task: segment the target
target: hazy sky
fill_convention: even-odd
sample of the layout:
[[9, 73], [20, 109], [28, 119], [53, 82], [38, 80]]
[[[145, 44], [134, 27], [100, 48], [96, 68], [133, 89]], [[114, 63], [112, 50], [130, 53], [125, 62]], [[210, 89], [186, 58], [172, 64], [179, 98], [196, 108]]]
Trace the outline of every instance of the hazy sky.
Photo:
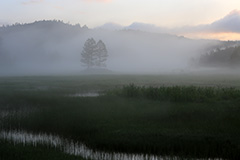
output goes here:
[[133, 22], [140, 22], [173, 27], [178, 26], [203, 24], [212, 22], [224, 16], [237, 7], [240, 6], [240, 0], [0, 0], [0, 19], [1, 23], [30, 22], [45, 19], [57, 19], [72, 23], [86, 24], [91, 27], [94, 27], [109, 22], [115, 22], [124, 25], [128, 25]]
[[0, 0], [0, 24], [11, 24], [16, 22], [25, 23], [32, 22], [36, 20], [51, 19], [63, 20], [65, 22], [69, 22], [73, 24], [78, 23], [82, 25], [85, 24], [90, 27], [95, 27], [108, 22], [114, 22], [123, 25], [128, 25], [134, 22], [150, 23], [159, 26], [169, 27], [192, 26], [190, 25], [208, 24], [225, 16], [232, 11], [240, 8], [240, 0]]

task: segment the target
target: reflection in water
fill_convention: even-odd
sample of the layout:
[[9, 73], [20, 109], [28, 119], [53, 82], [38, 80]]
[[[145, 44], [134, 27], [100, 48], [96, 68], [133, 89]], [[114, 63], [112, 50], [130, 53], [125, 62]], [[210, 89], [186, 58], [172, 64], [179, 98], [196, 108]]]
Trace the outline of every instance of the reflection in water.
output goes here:
[[169, 157], [162, 157], [150, 155], [138, 154], [113, 153], [110, 153], [98, 151], [94, 151], [83, 144], [78, 142], [72, 142], [74, 141], [64, 139], [57, 136], [42, 133], [36, 134], [30, 133], [23, 131], [1, 131], [0, 134], [0, 138], [3, 139], [11, 141], [15, 144], [20, 143], [25, 145], [28, 144], [35, 146], [39, 144], [48, 145], [52, 147], [61, 148], [66, 153], [74, 155], [78, 155], [84, 158], [89, 159], [87, 158], [94, 160], [150, 160], [175, 159], [179, 159], [176, 157], [167, 158]]
[[100, 94], [96, 92], [90, 92], [86, 93], [78, 93], [70, 95], [70, 97], [96, 97], [100, 96]]
[[[39, 144], [46, 145], [57, 148], [61, 148], [63, 152], [73, 155], [78, 155], [86, 159], [99, 160], [175, 160], [182, 159], [184, 158], [174, 157], [167, 157], [151, 155], [141, 154], [137, 154], [115, 153], [111, 153], [99, 151], [95, 151], [89, 148], [85, 145], [83, 143], [75, 142], [71, 140], [64, 139], [58, 136], [42, 133], [36, 134], [30, 133], [23, 131], [19, 131], [13, 130], [15, 131], [1, 131], [0, 134], [0, 139], [3, 139], [8, 140], [16, 144], [20, 143], [24, 145], [29, 144], [35, 146]], [[214, 159], [217, 160], [221, 160], [218, 158]]]

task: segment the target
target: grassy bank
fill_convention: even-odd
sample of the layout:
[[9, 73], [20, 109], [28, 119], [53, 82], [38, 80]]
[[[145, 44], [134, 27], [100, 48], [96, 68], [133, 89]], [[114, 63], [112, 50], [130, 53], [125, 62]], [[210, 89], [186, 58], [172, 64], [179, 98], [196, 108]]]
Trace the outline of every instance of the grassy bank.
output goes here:
[[[96, 78], [86, 77], [77, 79], [55, 80], [49, 78], [39, 82], [35, 79], [29, 81], [29, 86], [25, 84], [26, 81], [21, 82], [6, 81], [3, 83], [12, 83], [8, 86], [2, 85], [0, 105], [2, 111], [9, 112], [8, 116], [2, 117], [2, 128], [7, 129], [17, 128], [32, 131], [36, 133], [41, 132], [53, 133], [68, 138], [84, 142], [89, 147], [111, 152], [116, 151], [125, 152], [148, 153], [167, 155], [178, 155], [184, 157], [200, 157], [204, 158], [215, 157], [219, 157], [233, 159], [240, 157], [240, 115], [239, 89], [213, 88], [208, 88], [207, 84], [203, 87], [196, 87], [168, 86], [162, 87], [160, 82], [157, 87], [140, 87], [143, 83], [138, 82], [137, 85], [122, 87], [130, 81], [125, 79], [112, 82], [117, 77], [111, 77], [109, 81], [103, 77]], [[112, 93], [98, 97], [73, 97], [68, 95], [84, 91], [91, 91], [105, 89]], [[35, 89], [41, 85], [47, 87]], [[204, 96], [200, 101], [198, 96]], [[178, 99], [174, 98], [176, 95]]]

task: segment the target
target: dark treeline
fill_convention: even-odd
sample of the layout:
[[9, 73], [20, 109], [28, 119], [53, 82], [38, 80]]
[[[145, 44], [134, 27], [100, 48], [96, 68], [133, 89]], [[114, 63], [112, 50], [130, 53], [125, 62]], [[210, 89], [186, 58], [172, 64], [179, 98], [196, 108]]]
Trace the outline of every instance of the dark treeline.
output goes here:
[[0, 31], [16, 31], [16, 29], [20, 30], [21, 28], [32, 27], [54, 27], [54, 25], [56, 26], [60, 26], [68, 28], [78, 28], [87, 29], [89, 28], [85, 25], [81, 27], [81, 26], [82, 25], [78, 24], [73, 25], [69, 23], [64, 23], [63, 21], [57, 20], [44, 20], [40, 21], [36, 21], [32, 23], [16, 23], [9, 25], [2, 25], [4, 26], [0, 27]]
[[230, 47], [222, 49], [217, 48], [217, 49], [214, 50], [201, 56], [199, 60], [199, 64], [206, 67], [239, 67], [240, 65], [240, 46], [233, 46], [235, 47]]

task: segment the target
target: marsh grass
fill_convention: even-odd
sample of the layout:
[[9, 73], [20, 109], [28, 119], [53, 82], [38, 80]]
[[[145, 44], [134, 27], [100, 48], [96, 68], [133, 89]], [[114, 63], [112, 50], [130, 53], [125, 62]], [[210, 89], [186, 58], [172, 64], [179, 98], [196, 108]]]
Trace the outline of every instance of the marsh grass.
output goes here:
[[[12, 114], [1, 119], [1, 128], [5, 130], [21, 129], [35, 133], [42, 132], [52, 134], [82, 142], [90, 148], [111, 152], [141, 153], [148, 154], [154, 154], [170, 156], [179, 156], [185, 158], [210, 158], [217, 157], [229, 159], [237, 159], [240, 155], [240, 113], [239, 90], [230, 86], [222, 87], [182, 85], [174, 85], [162, 86], [161, 83], [157, 84], [153, 83], [157, 80], [150, 80], [150, 78], [142, 78], [147, 82], [146, 86], [141, 80], [136, 81], [136, 85], [126, 85], [135, 80], [132, 78], [125, 78], [121, 81], [120, 77], [102, 77], [66, 78], [67, 80], [46, 77], [42, 81], [37, 78], [33, 78], [26, 84], [26, 80], [14, 81], [10, 78], [7, 82], [2, 80], [0, 84], [0, 104], [1, 110], [8, 111], [20, 111], [22, 108], [36, 111], [20, 116]], [[107, 90], [105, 95], [97, 97], [72, 97], [66, 95], [78, 93], [80, 91], [103, 90]], [[45, 86], [49, 89], [38, 89], [26, 90], [23, 88], [29, 88], [28, 83], [33, 88], [37, 86]], [[5, 86], [6, 83], [11, 83], [11, 85]], [[152, 82], [152, 87], [148, 84]]]
[[121, 96], [133, 98], [145, 98], [149, 99], [162, 101], [179, 102], [204, 102], [225, 101], [240, 101], [240, 90], [232, 87], [228, 88], [218, 87], [208, 87], [186, 86], [169, 86], [151, 87], [139, 86], [135, 85], [132, 83], [133, 84], [126, 85], [121, 88], [123, 89], [119, 89], [114, 91], [110, 91], [109, 94], [115, 94]]

